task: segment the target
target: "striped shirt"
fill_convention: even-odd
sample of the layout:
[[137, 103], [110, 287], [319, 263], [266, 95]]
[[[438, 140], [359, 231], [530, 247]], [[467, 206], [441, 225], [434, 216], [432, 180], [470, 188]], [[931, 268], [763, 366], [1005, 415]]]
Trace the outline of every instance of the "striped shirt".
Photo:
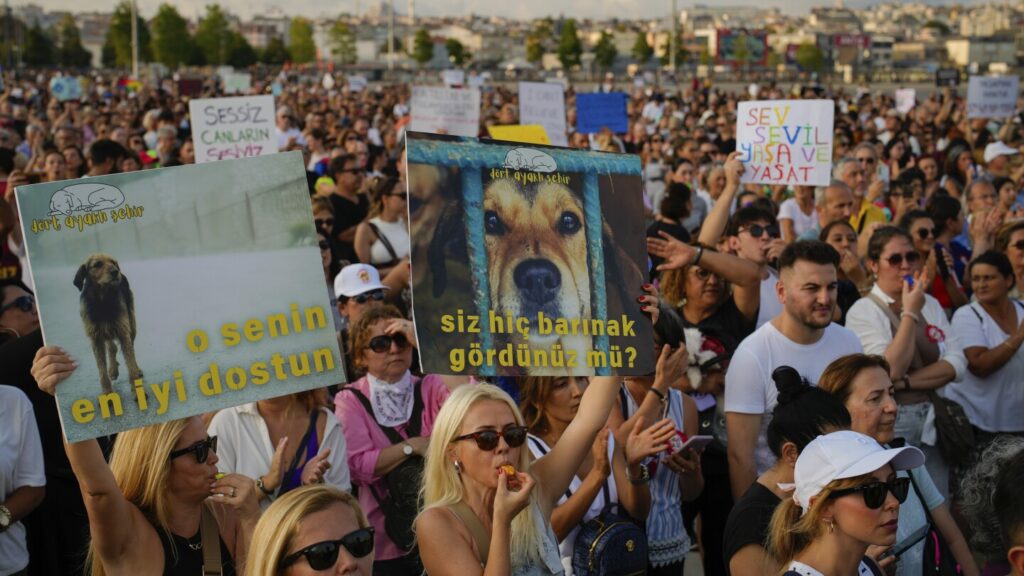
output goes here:
[[[651, 502], [651, 506], [646, 525], [649, 549], [649, 563], [655, 567], [659, 567], [684, 561], [691, 545], [689, 538], [684, 528], [681, 509], [682, 495], [679, 483], [679, 476], [659, 461], [649, 484]], [[672, 419], [678, 431], [684, 430], [683, 401], [681, 391], [669, 388], [668, 413], [664, 416]], [[627, 415], [633, 415], [638, 407], [635, 401], [624, 385]]]

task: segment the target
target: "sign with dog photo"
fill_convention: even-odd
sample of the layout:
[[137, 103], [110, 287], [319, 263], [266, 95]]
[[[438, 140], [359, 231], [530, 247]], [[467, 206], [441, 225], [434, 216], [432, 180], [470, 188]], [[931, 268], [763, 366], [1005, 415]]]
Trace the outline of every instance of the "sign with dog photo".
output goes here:
[[412, 245], [413, 302], [421, 366], [429, 373], [489, 376], [647, 374], [654, 371], [653, 327], [638, 302], [647, 265], [640, 160], [635, 156], [411, 132], [407, 137], [408, 183]]
[[290, 153], [18, 187], [16, 191], [45, 343], [61, 347], [78, 362], [78, 369], [57, 388], [57, 402], [66, 439], [72, 442], [342, 382], [345, 378], [322, 267], [301, 153]]

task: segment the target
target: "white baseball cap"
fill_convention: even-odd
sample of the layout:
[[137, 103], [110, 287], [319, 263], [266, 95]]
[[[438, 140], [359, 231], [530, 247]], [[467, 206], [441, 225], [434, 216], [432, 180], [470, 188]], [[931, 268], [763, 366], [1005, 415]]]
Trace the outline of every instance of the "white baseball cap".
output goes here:
[[351, 264], [343, 268], [334, 279], [334, 291], [336, 297], [353, 297], [363, 293], [375, 290], [387, 290], [386, 286], [381, 283], [379, 273], [375, 267], [365, 264]]
[[888, 464], [896, 470], [905, 470], [915, 468], [924, 464], [925, 458], [920, 450], [912, 446], [890, 449], [883, 448], [875, 439], [860, 433], [846, 430], [819, 436], [807, 445], [800, 454], [795, 465], [793, 498], [805, 514], [810, 507], [811, 498], [821, 493], [827, 485], [836, 480], [856, 477], [872, 473]]
[[997, 141], [989, 144], [985, 148], [983, 157], [986, 164], [989, 163], [999, 156], [1007, 155], [1007, 156], [1019, 154], [1021, 152], [1017, 149], [1009, 146], [1001, 141]]

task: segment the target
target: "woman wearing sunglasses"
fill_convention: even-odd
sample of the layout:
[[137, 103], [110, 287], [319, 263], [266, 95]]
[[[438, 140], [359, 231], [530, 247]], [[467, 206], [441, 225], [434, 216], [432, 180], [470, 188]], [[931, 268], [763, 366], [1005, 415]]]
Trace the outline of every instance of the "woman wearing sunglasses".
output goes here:
[[425, 569], [431, 576], [498, 575], [550, 575], [563, 573], [557, 540], [551, 526], [552, 512], [590, 451], [597, 435], [604, 426], [615, 401], [618, 379], [613, 377], [594, 377], [581, 398], [578, 412], [549, 453], [531, 463], [525, 443], [528, 434], [522, 415], [509, 395], [493, 385], [466, 386], [455, 390], [439, 412], [430, 443], [423, 480], [423, 510], [414, 525]]
[[847, 314], [846, 326], [855, 332], [861, 341], [864, 353], [883, 356], [888, 362], [899, 408], [895, 434], [923, 450], [927, 456], [929, 473], [943, 495], [948, 494], [948, 466], [932, 440], [931, 415], [933, 408], [927, 393], [962, 377], [966, 369], [966, 360], [952, 335], [950, 324], [942, 305], [933, 297], [925, 293], [932, 280], [911, 237], [904, 231], [892, 226], [875, 230], [868, 244], [868, 265], [876, 278], [875, 285], [869, 294], [855, 303]]
[[22, 281], [15, 279], [0, 280], [0, 345], [18, 338], [39, 328], [39, 319], [34, 296], [32, 292]]
[[374, 195], [375, 199], [367, 219], [360, 223], [356, 229], [354, 247], [360, 262], [375, 265], [384, 276], [410, 254], [410, 240], [408, 224], [405, 217], [408, 212], [406, 187], [405, 182], [395, 178], [386, 178], [375, 187]]
[[876, 563], [865, 556], [869, 546], [892, 546], [897, 540], [897, 528], [901, 505], [906, 499], [910, 489], [908, 478], [897, 476], [897, 472], [919, 466], [924, 462], [924, 455], [914, 447], [885, 449], [870, 437], [853, 431], [839, 431], [815, 438], [800, 454], [795, 465], [792, 497], [784, 499], [773, 514], [769, 534], [769, 549], [776, 562], [785, 568], [785, 576], [801, 576], [882, 575]]
[[[217, 438], [208, 436], [201, 417], [191, 417], [119, 433], [108, 464], [96, 439], [65, 445], [71, 467], [80, 485], [88, 516], [92, 539], [86, 563], [94, 576], [118, 574], [193, 576], [203, 571], [202, 524], [215, 525], [219, 535], [221, 567], [223, 576], [244, 573], [244, 561], [254, 527], [260, 515], [254, 480], [237, 474], [229, 474], [218, 479]], [[37, 353], [32, 368], [32, 374], [41, 390], [52, 395], [58, 385], [76, 369], [77, 363], [58, 347], [43, 347]]]
[[[945, 249], [937, 246], [936, 225], [927, 211], [916, 209], [905, 213], [899, 220], [899, 227], [911, 237], [922, 261], [926, 263], [928, 275], [934, 279], [926, 291], [941, 303], [950, 303], [943, 307], [950, 313], [968, 302], [955, 273], [952, 255]], [[938, 258], [944, 259], [943, 263], [939, 263]]]
[[255, 528], [247, 562], [250, 569], [247, 576], [303, 576], [327, 572], [371, 576], [373, 571], [374, 531], [355, 498], [346, 492], [325, 486], [309, 486], [292, 491], [273, 503], [264, 513]]
[[[367, 309], [351, 329], [350, 346], [358, 370], [366, 375], [343, 388], [335, 397], [336, 415], [342, 424], [348, 451], [348, 463], [353, 483], [357, 486], [360, 503], [375, 530], [375, 573], [385, 575], [419, 575], [422, 571], [417, 551], [410, 546], [397, 543], [386, 527], [384, 510], [381, 503], [385, 498], [395, 498], [388, 492], [386, 476], [400, 467], [422, 462], [438, 412], [449, 395], [449, 389], [443, 377], [432, 375], [417, 379], [410, 372], [416, 340], [411, 322], [403, 318], [392, 305], [382, 305]], [[414, 505], [412, 510], [406, 510], [409, 526], [416, 511]], [[414, 493], [418, 486], [403, 486]]]
[[[819, 388], [836, 396], [842, 401], [851, 417], [851, 429], [867, 436], [884, 445], [894, 444], [898, 408], [893, 384], [889, 377], [890, 367], [883, 357], [863, 354], [854, 354], [837, 359], [824, 372], [818, 382]], [[898, 473], [899, 478], [911, 481], [910, 494], [902, 504], [895, 541], [897, 550], [913, 543], [897, 559], [897, 576], [920, 576], [923, 568], [925, 542], [919, 530], [931, 521], [949, 545], [957, 562], [966, 576], [977, 576], [978, 570], [964, 538], [927, 469], [919, 464], [908, 468], [906, 473]]]
[[1013, 269], [1015, 281], [1008, 294], [1009, 298], [1020, 299], [1024, 293], [1024, 220], [1016, 220], [1002, 226], [997, 233], [995, 245], [998, 250], [1007, 256]]

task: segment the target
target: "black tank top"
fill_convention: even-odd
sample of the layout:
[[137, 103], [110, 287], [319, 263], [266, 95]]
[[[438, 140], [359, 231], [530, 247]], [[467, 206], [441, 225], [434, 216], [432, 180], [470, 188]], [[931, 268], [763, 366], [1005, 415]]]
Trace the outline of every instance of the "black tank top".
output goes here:
[[[203, 576], [203, 556], [201, 534], [198, 530], [192, 538], [185, 538], [176, 534], [170, 534], [172, 540], [168, 541], [168, 533], [158, 527], [156, 531], [160, 539], [164, 554], [164, 576]], [[221, 549], [222, 571], [223, 576], [235, 576], [235, 566], [231, 556], [222, 538], [218, 537]]]

